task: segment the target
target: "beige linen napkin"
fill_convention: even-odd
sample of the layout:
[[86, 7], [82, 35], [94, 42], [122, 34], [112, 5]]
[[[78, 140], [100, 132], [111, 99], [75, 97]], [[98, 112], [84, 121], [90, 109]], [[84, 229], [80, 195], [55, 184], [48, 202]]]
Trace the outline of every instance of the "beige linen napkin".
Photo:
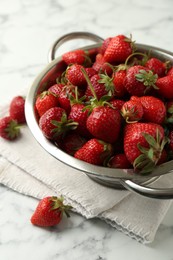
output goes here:
[[[11, 142], [0, 138], [0, 182], [10, 188], [23, 194], [40, 199], [49, 195], [63, 195], [67, 203], [71, 204], [74, 210], [87, 218], [97, 217], [102, 219], [114, 227], [140, 242], [145, 243], [149, 243], [153, 241], [157, 230], [171, 204], [171, 200], [159, 200], [146, 198], [125, 190], [117, 190], [105, 187], [93, 181], [83, 173], [72, 168], [60, 162], [47, 153], [35, 140], [27, 126], [22, 129], [22, 135], [18, 140]], [[155, 185], [166, 186], [167, 185], [173, 186], [173, 174], [159, 179]], [[8, 114], [8, 106], [4, 106], [0, 108], [0, 117]]]

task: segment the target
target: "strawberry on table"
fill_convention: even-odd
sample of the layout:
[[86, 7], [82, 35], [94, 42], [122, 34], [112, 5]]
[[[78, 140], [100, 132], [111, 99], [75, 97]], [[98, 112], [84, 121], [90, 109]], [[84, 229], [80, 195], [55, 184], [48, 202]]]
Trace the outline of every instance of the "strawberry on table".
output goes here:
[[49, 196], [47, 197], [46, 197], [41, 200], [40, 201], [36, 209], [31, 218], [31, 223], [34, 225], [42, 227], [47, 227], [54, 226], [58, 224], [59, 224], [62, 219], [63, 215], [64, 212], [68, 218], [70, 216], [69, 211], [72, 207], [69, 205], [64, 205], [63, 201], [63, 197], [58, 198], [54, 196]]
[[17, 138], [20, 134], [20, 126], [17, 121], [18, 120], [15, 120], [9, 116], [7, 116], [0, 119], [0, 137], [1, 137], [7, 140], [13, 140]]
[[74, 157], [83, 161], [96, 165], [103, 165], [103, 164], [107, 157], [111, 156], [112, 152], [112, 145], [108, 143], [102, 141], [95, 138], [93, 138], [86, 142], [74, 155]]
[[21, 96], [16, 96], [11, 100], [9, 108], [9, 113], [10, 117], [14, 119], [15, 120], [17, 120], [17, 122], [22, 124], [25, 123], [26, 123], [25, 113], [24, 110], [25, 102], [25, 98]]

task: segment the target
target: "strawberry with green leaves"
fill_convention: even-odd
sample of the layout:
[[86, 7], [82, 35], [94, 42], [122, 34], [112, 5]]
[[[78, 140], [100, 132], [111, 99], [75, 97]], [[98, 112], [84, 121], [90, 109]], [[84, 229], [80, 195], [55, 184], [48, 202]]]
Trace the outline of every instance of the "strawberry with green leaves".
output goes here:
[[20, 134], [20, 126], [17, 121], [18, 120], [15, 120], [9, 116], [7, 116], [0, 119], [0, 137], [1, 137], [7, 140], [11, 140], [9, 141], [16, 139]]
[[46, 138], [56, 141], [60, 140], [65, 136], [68, 131], [72, 129], [73, 130], [77, 128], [78, 123], [71, 121], [73, 120], [68, 120], [67, 115], [64, 109], [60, 107], [55, 107], [48, 109], [40, 118], [39, 122], [39, 126], [42, 131], [42, 132]]
[[121, 109], [121, 114], [127, 123], [135, 122], [140, 121], [143, 117], [144, 112], [143, 109], [142, 104], [140, 102], [132, 100], [128, 100], [130, 101], [126, 101], [123, 105]]
[[103, 165], [103, 164], [107, 157], [111, 156], [112, 152], [112, 145], [101, 140], [95, 138], [88, 140], [74, 155], [74, 157], [80, 160], [96, 165]]
[[162, 126], [158, 124], [150, 123], [142, 123], [136, 122], [138, 123], [132, 123], [125, 126], [124, 137], [124, 151], [127, 158], [131, 164], [133, 164], [134, 169], [142, 173], [148, 173], [152, 171], [157, 164], [160, 158], [161, 158], [162, 152], [168, 140], [164, 135], [164, 130]]
[[48, 196], [42, 199], [41, 199], [36, 209], [31, 218], [31, 223], [34, 225], [42, 227], [48, 227], [58, 225], [61, 221], [63, 217], [64, 212], [68, 218], [70, 216], [68, 211], [72, 209], [73, 208], [69, 205], [65, 205], [63, 201], [64, 200], [63, 197], [57, 198], [59, 197], [52, 196]]
[[163, 77], [165, 75], [167, 67], [167, 63], [162, 62], [162, 61], [157, 58], [153, 58], [155, 57], [148, 59], [149, 60], [145, 63], [145, 67], [149, 68], [148, 69], [153, 71], [153, 73], [158, 75], [158, 77]]
[[156, 83], [158, 77], [156, 73], [155, 75], [152, 71], [145, 67], [140, 65], [135, 65], [131, 67], [130, 67], [127, 71], [124, 83], [126, 89], [130, 95], [142, 96], [147, 94], [152, 89], [158, 89], [158, 87]]

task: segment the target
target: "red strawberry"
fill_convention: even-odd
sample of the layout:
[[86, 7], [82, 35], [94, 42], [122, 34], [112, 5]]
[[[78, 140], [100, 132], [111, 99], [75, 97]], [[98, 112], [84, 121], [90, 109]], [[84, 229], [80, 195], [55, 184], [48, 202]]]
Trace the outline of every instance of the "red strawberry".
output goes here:
[[0, 137], [1, 137], [8, 140], [13, 140], [17, 138], [19, 136], [20, 132], [20, 128], [18, 124], [17, 120], [12, 119], [10, 116], [7, 116], [0, 119]]
[[92, 164], [97, 165], [103, 165], [104, 162], [106, 158], [112, 154], [112, 148], [111, 144], [106, 143], [100, 140], [93, 138], [95, 139], [91, 139], [84, 144], [74, 155], [75, 158], [79, 159]]
[[125, 126], [124, 137], [124, 148], [125, 154], [130, 163], [133, 164], [134, 169], [137, 170], [136, 169], [141, 171], [141, 173], [147, 173], [152, 171], [159, 160], [161, 156], [164, 146], [167, 141], [167, 140], [164, 136], [164, 130], [160, 125], [152, 123], [132, 123]]
[[132, 43], [130, 39], [123, 35], [120, 35], [113, 37], [110, 42], [108, 46], [105, 51], [104, 56], [105, 61], [109, 63], [124, 63], [128, 56], [132, 54], [133, 50], [132, 45]]
[[168, 70], [167, 75], [168, 76], [173, 76], [173, 67], [172, 67]]
[[142, 96], [149, 92], [151, 88], [157, 88], [155, 84], [157, 79], [157, 74], [153, 74], [153, 72], [144, 67], [139, 65], [137, 65], [130, 67], [127, 71], [127, 72], [124, 83], [125, 83], [125, 87], [129, 93], [129, 94], [138, 96]]
[[112, 39], [112, 37], [109, 37], [105, 39], [102, 44], [100, 48], [100, 53], [103, 54], [104, 54], [109, 44]]
[[61, 83], [59, 83], [52, 85], [48, 90], [48, 92], [53, 94], [58, 97], [60, 93], [63, 89], [65, 86], [65, 85]]
[[114, 95], [117, 97], [124, 97], [127, 92], [126, 87], [125, 89], [124, 81], [126, 74], [126, 70], [118, 70], [120, 71], [116, 71], [113, 75], [113, 83], [115, 88]]
[[86, 122], [88, 117], [89, 111], [89, 110], [84, 108], [86, 107], [82, 104], [77, 103], [72, 105], [70, 113], [68, 119], [74, 120], [73, 121], [78, 123], [78, 125], [76, 129], [76, 132], [83, 136], [88, 137], [92, 136], [91, 135], [88, 130], [86, 126]]
[[[67, 114], [69, 114], [71, 109], [71, 105], [70, 100], [74, 99], [74, 97], [75, 99], [77, 94], [78, 98], [81, 98], [83, 95], [82, 91], [81, 91], [76, 87], [73, 85], [66, 85], [59, 94], [58, 100], [61, 107], [65, 110]], [[76, 92], [78, 93], [75, 93]]]
[[75, 152], [81, 148], [86, 142], [87, 140], [83, 137], [78, 134], [74, 133], [71, 133], [71, 131], [68, 135], [63, 138], [62, 142], [57, 145], [64, 151], [69, 154], [73, 156]]
[[46, 111], [40, 118], [39, 122], [39, 126], [43, 133], [45, 137], [49, 139], [58, 141], [59, 140], [71, 129], [75, 129], [79, 123], [73, 122], [71, 120], [67, 120], [67, 115], [64, 109], [63, 109], [59, 107], [53, 107]]
[[71, 84], [75, 86], [77, 86], [81, 88], [85, 88], [87, 84], [87, 83], [83, 74], [81, 70], [82, 67], [83, 69], [83, 65], [73, 64], [67, 68], [65, 76], [67, 80]]
[[110, 158], [109, 162], [108, 163], [108, 167], [112, 168], [116, 168], [127, 169], [131, 168], [132, 166], [128, 160], [127, 159], [126, 155], [123, 153], [121, 154], [117, 154]]
[[[111, 95], [114, 91], [114, 87], [111, 81], [109, 83], [109, 81], [107, 82], [103, 80], [101, 75], [97, 74], [93, 76], [92, 76], [90, 80], [93, 87], [95, 93], [98, 99], [98, 100], [103, 96], [107, 95]], [[91, 91], [90, 85], [88, 85], [86, 90], [85, 94], [87, 98], [88, 99], [93, 96], [92, 89]], [[107, 77], [106, 74], [105, 77]]]
[[166, 109], [164, 103], [159, 99], [155, 97], [151, 96], [142, 96], [144, 97], [140, 97], [140, 101], [142, 105], [144, 114], [143, 115], [143, 120], [147, 122], [152, 122], [157, 124], [161, 124], [164, 122], [166, 114]]
[[67, 65], [76, 64], [85, 65], [83, 64], [87, 63], [85, 62], [90, 60], [85, 51], [81, 49], [76, 50], [70, 51], [62, 55], [63, 62], [64, 61], [65, 61]]
[[156, 58], [151, 58], [145, 63], [145, 67], [149, 68], [147, 69], [154, 71], [152, 72], [156, 74], [160, 77], [164, 76], [166, 71], [166, 64], [160, 60]]
[[99, 107], [95, 107], [89, 116], [87, 120], [87, 128], [92, 135], [97, 138], [109, 143], [113, 143], [114, 142], [118, 139], [120, 131], [121, 125], [121, 118], [120, 113], [116, 110], [108, 106], [97, 106]]
[[26, 123], [25, 113], [24, 110], [25, 102], [25, 98], [21, 96], [18, 96], [14, 97], [10, 103], [9, 112], [10, 117], [13, 119], [18, 121], [18, 123]]
[[143, 116], [143, 108], [140, 102], [135, 101], [131, 100], [130, 100], [126, 102], [125, 102], [121, 109], [121, 113], [124, 118], [125, 119], [127, 123], [134, 122], [141, 120]]
[[48, 196], [48, 197], [43, 198], [39, 203], [34, 213], [31, 218], [31, 222], [32, 224], [37, 226], [46, 227], [53, 226], [59, 224], [62, 219], [64, 212], [69, 218], [69, 214], [68, 212], [72, 207], [68, 205], [64, 205], [62, 197], [58, 198], [56, 197], [52, 197]]
[[103, 55], [99, 53], [100, 54], [97, 54], [95, 62], [93, 63], [92, 67], [96, 72], [100, 73], [104, 73], [108, 75], [111, 75], [112, 73], [112, 69], [110, 65], [106, 62]]
[[173, 76], [169, 75], [168, 76], [162, 77], [158, 79], [157, 78], [156, 85], [158, 87], [158, 91], [161, 96], [168, 99], [173, 99]]
[[46, 111], [52, 107], [54, 107], [58, 106], [58, 99], [56, 95], [51, 92], [47, 91], [45, 91], [41, 93], [37, 98], [35, 104], [37, 111], [40, 117], [41, 116], [46, 112]]
[[117, 99], [113, 99], [108, 103], [112, 104], [110, 105], [114, 107], [112, 108], [119, 110], [120, 111], [125, 102], [124, 100]]

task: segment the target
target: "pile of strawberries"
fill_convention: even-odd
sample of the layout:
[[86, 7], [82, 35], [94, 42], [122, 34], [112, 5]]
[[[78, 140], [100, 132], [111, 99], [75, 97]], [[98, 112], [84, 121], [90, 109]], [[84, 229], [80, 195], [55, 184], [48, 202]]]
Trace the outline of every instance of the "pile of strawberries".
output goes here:
[[173, 68], [170, 61], [164, 61], [152, 56], [152, 52], [148, 53], [142, 53], [137, 51], [135, 44], [131, 39], [123, 35], [119, 35], [105, 39], [100, 47], [86, 51], [80, 49], [68, 52], [62, 55], [62, 67], [54, 77], [55, 81], [49, 81], [47, 89], [40, 93], [36, 99], [35, 106], [38, 116], [39, 126], [45, 137], [52, 141], [62, 150], [76, 158], [95, 165], [125, 169], [130, 168], [134, 169], [138, 173], [148, 173], [152, 171], [156, 165], [166, 162], [172, 159], [173, 144], [173, 132], [172, 128], [173, 118]]
[[[159, 164], [172, 160], [173, 140], [173, 67], [170, 61], [165, 60], [161, 60], [156, 57], [152, 56], [152, 50], [148, 53], [142, 53], [138, 51], [133, 41], [122, 34], [105, 39], [100, 47], [85, 51], [81, 49], [76, 50], [65, 53], [58, 65], [58, 71], [50, 76], [46, 74], [46, 90], [42, 91], [38, 95], [35, 102], [35, 110], [37, 114], [39, 126], [44, 136], [54, 143], [57, 147], [76, 158], [92, 164], [107, 167], [120, 168], [125, 169], [130, 168], [134, 169], [137, 173], [149, 173]], [[17, 124], [25, 122], [24, 115], [21, 121], [13, 115], [5, 119], [0, 119], [0, 136], [13, 140], [18, 136], [19, 132]], [[23, 111], [24, 103], [24, 98], [23, 103], [21, 111]], [[11, 113], [16, 109], [10, 108]]]

